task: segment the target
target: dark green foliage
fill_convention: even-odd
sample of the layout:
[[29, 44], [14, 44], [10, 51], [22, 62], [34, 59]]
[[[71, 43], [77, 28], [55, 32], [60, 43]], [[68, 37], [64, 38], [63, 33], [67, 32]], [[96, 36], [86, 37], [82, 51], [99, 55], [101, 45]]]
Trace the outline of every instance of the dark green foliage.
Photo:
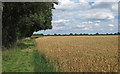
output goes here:
[[16, 42], [17, 39], [20, 39], [26, 37], [30, 37], [33, 33], [33, 32], [37, 31], [42, 30], [52, 29], [51, 20], [52, 22], [52, 9], [54, 9], [54, 3], [52, 2], [45, 2], [35, 3], [19, 2], [20, 3], [11, 2], [7, 3], [7, 2], [2, 4], [3, 8], [2, 15], [2, 39], [3, 37], [2, 41], [3, 46], [7, 47], [11, 47], [9, 46], [11, 45], [15, 42]]
[[73, 35], [77, 36], [79, 34], [76, 33]]
[[81, 34], [83, 33], [79, 34], [79, 35], [83, 35]]
[[57, 36], [56, 32], [54, 35], [55, 36]]
[[120, 35], [120, 32], [116, 33], [119, 35]]
[[102, 34], [98, 33], [92, 34], [83, 33], [82, 35], [82, 33], [78, 34], [79, 33], [72, 34], [74, 33], [66, 34], [57, 34], [55, 33], [54, 35], [48, 34], [47, 35], [35, 34], [32, 36], [90, 36], [103, 35], [120, 35], [120, 33], [118, 32], [116, 33], [110, 33]]
[[58, 36], [61, 36], [61, 34], [58, 34]]
[[69, 35], [73, 35], [71, 32]]
[[63, 36], [67, 36], [67, 34], [63, 34]]
[[99, 33], [96, 33], [96, 35], [99, 35]]
[[109, 35], [107, 32], [106, 35]]
[[44, 36], [44, 34], [33, 34], [33, 36]]

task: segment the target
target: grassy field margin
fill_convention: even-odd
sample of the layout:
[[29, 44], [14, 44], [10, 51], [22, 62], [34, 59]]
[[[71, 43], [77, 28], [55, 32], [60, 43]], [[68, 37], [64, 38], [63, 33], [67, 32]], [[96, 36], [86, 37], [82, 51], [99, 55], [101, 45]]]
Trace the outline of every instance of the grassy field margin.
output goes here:
[[2, 72], [56, 72], [56, 70], [54, 66], [53, 67], [53, 63], [50, 63], [48, 59], [46, 59], [36, 50], [35, 49], [35, 44], [34, 40], [36, 39], [33, 39], [28, 38], [21, 40], [17, 41], [17, 43], [11, 48], [7, 50], [3, 51], [2, 56]]

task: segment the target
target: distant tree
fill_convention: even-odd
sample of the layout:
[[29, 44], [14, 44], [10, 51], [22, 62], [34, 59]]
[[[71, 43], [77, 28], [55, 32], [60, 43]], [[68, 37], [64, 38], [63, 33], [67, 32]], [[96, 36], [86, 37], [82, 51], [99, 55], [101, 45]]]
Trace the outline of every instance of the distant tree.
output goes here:
[[40, 34], [42, 36], [45, 34]]
[[84, 35], [85, 35], [85, 33], [81, 34]]
[[117, 35], [117, 33], [114, 33], [114, 35]]
[[106, 35], [109, 35], [107, 32]]
[[61, 34], [58, 34], [58, 36], [61, 36]]
[[47, 36], [50, 36], [50, 34], [47, 34]]
[[87, 33], [84, 35], [89, 35]]
[[96, 35], [99, 35], [99, 33], [96, 33]]
[[76, 33], [73, 35], [77, 36], [79, 34]]
[[54, 35], [55, 36], [57, 36], [56, 32]]
[[67, 36], [67, 34], [63, 34], [66, 36]]
[[84, 35], [82, 33], [78, 35]]
[[82, 34], [85, 35], [89, 35], [86, 33]]
[[120, 35], [120, 32], [118, 32], [118, 35]]
[[113, 35], [111, 32], [110, 35]]
[[94, 34], [89, 34], [92, 35]]
[[68, 34], [72, 36], [74, 34], [72, 33]]
[[63, 34], [63, 36], [66, 36], [68, 34]]

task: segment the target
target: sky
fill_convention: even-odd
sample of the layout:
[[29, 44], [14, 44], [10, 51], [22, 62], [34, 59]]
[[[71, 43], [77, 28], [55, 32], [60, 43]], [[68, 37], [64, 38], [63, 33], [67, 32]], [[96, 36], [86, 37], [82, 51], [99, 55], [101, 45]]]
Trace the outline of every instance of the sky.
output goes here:
[[47, 34], [61, 34], [78, 33], [78, 34], [83, 33], [93, 34], [96, 33], [113, 33], [118, 32], [118, 0], [111, 1], [109, 0], [110, 1], [104, 0], [58, 0], [59, 2], [59, 4], [58, 5], [54, 5], [56, 9], [52, 10], [52, 15], [53, 13], [52, 19], [53, 17], [52, 24], [53, 28], [50, 30], [44, 30], [46, 31], [42, 30], [37, 32], [34, 32], [34, 34], [40, 34], [42, 33], [46, 35]]

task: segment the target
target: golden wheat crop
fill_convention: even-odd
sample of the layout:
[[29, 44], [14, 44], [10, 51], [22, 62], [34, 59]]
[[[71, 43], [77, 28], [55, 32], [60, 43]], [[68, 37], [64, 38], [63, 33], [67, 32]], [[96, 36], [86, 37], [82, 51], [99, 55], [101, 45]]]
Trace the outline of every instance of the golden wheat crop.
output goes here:
[[43, 55], [47, 58], [48, 58], [52, 61], [56, 60], [60, 63], [59, 64], [61, 71], [68, 72], [117, 72], [118, 70], [118, 36], [48, 36], [50, 37], [45, 37], [36, 39], [36, 47], [40, 52]]

